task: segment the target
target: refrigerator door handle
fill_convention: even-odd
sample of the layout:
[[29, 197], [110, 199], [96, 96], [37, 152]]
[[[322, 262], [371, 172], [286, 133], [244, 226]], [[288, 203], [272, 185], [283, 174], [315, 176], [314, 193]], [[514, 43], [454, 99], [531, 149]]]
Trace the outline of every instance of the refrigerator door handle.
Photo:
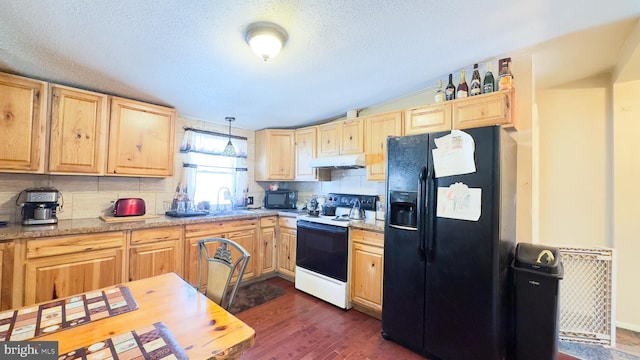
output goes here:
[[[427, 176], [425, 180], [426, 184], [426, 190], [427, 196], [431, 201], [428, 205], [428, 210], [426, 216], [429, 222], [428, 234], [425, 233], [427, 241], [426, 252], [426, 260], [428, 264], [433, 261], [435, 253], [434, 249], [435, 233], [436, 203], [437, 205], [436, 196], [437, 196], [435, 186], [436, 181], [434, 177], [434, 169], [430, 166]], [[425, 208], [427, 205], [425, 203]]]
[[422, 167], [419, 174], [418, 185], [417, 204], [417, 228], [418, 232], [417, 241], [417, 249], [420, 261], [425, 261], [425, 238], [426, 232], [425, 225], [425, 217], [427, 188], [426, 183], [428, 175], [427, 169], [426, 167]]

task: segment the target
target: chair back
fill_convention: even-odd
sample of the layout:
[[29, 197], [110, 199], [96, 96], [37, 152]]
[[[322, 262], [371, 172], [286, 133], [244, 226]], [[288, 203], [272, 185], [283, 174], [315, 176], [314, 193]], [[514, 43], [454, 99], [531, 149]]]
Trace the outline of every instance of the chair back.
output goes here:
[[[223, 238], [206, 238], [198, 241], [198, 275], [197, 288], [199, 292], [203, 285], [205, 289], [205, 295], [225, 309], [229, 309], [234, 299], [251, 255], [239, 244], [231, 240]], [[217, 248], [211, 257], [209, 246], [216, 243]], [[237, 259], [233, 259], [233, 252], [237, 253]], [[202, 279], [203, 271], [206, 275], [206, 279]], [[232, 285], [234, 275], [236, 275], [235, 281]], [[206, 266], [206, 271], [204, 271], [203, 266]]]

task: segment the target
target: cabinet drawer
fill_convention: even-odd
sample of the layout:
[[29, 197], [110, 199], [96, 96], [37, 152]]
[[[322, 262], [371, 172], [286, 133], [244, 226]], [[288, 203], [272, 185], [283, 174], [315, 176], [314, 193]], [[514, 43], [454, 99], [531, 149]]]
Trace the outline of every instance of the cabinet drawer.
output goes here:
[[27, 259], [39, 258], [42, 257], [83, 252], [104, 249], [122, 247], [125, 245], [125, 232], [107, 232], [102, 233], [75, 235], [53, 237], [49, 238], [31, 239], [27, 240], [26, 245], [26, 255]]
[[271, 216], [267, 217], [264, 217], [260, 219], [260, 226], [264, 228], [267, 227], [275, 227], [277, 223], [277, 217], [275, 216]]
[[190, 238], [207, 236], [211, 234], [246, 229], [254, 229], [258, 226], [259, 219], [254, 219], [241, 220], [219, 221], [207, 223], [185, 225], [185, 237]]
[[181, 227], [177, 226], [172, 227], [165, 227], [150, 229], [140, 230], [136, 230], [132, 231], [131, 236], [130, 244], [134, 245], [150, 243], [154, 243], [159, 241], [172, 240], [179, 240], [181, 236]]
[[296, 218], [288, 217], [280, 217], [279, 220], [279, 226], [282, 227], [297, 229], [297, 220]]
[[376, 232], [363, 230], [359, 229], [353, 229], [351, 232], [351, 237], [353, 242], [366, 244], [374, 246], [383, 247], [384, 245], [384, 234]]

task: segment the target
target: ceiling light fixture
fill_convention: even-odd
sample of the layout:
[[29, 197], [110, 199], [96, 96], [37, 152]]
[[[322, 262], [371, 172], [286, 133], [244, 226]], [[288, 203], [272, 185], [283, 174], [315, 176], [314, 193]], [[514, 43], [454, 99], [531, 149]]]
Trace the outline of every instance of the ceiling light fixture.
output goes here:
[[288, 39], [288, 35], [285, 29], [275, 24], [267, 22], [258, 22], [250, 24], [247, 28], [245, 40], [259, 57], [266, 61], [278, 55], [278, 54]]
[[236, 152], [234, 147], [231, 141], [231, 122], [235, 121], [235, 117], [225, 117], [225, 121], [229, 121], [229, 138], [228, 142], [223, 151], [223, 155], [228, 156], [234, 157], [236, 156]]

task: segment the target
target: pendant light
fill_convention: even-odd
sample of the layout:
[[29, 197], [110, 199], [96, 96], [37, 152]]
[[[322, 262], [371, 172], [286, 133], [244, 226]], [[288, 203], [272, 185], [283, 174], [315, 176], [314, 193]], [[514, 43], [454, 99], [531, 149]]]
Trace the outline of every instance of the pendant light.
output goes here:
[[225, 117], [225, 121], [229, 121], [229, 139], [227, 144], [224, 149], [223, 154], [223, 155], [227, 156], [234, 157], [236, 156], [236, 152], [234, 147], [231, 141], [231, 122], [235, 121], [235, 117]]

